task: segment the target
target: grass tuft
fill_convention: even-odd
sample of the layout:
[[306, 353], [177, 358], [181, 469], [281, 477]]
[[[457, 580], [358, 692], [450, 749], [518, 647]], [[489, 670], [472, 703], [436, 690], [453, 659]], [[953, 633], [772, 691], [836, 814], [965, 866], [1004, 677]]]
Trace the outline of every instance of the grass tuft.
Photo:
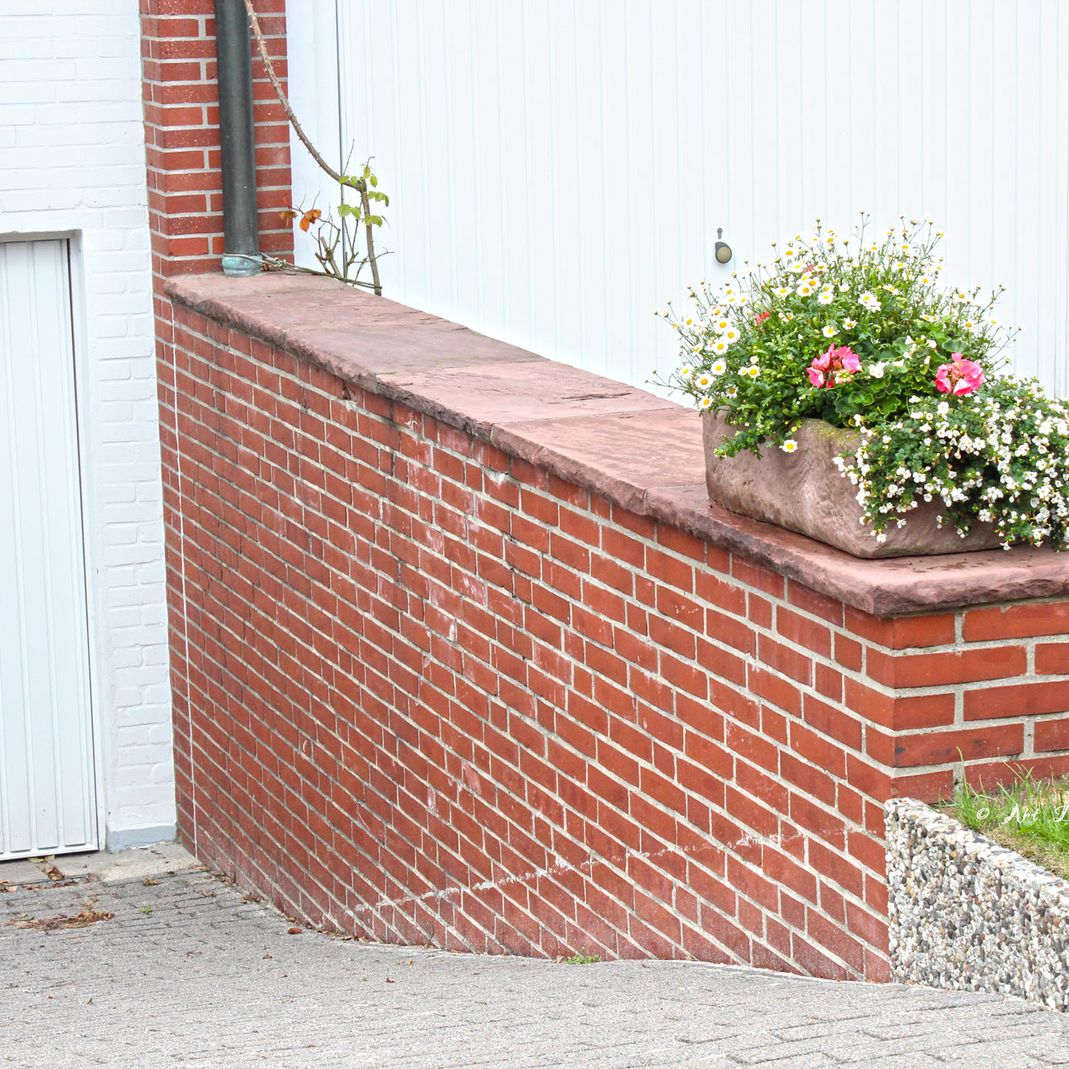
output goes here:
[[1069, 778], [1051, 782], [1037, 781], [1027, 770], [1014, 782], [992, 791], [980, 791], [963, 782], [957, 789], [947, 810], [967, 827], [983, 834], [1006, 848], [1014, 850], [1064, 879], [1069, 879]]
[[600, 956], [596, 954], [577, 953], [569, 957], [560, 959], [560, 964], [571, 965], [586, 965], [600, 962]]

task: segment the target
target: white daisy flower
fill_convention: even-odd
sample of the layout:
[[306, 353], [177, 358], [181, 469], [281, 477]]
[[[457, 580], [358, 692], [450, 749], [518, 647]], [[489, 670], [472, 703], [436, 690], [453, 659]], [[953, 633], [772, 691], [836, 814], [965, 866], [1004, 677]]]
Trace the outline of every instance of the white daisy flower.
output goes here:
[[716, 376], [721, 376], [725, 374], [727, 370], [727, 363], [723, 360], [717, 360], [712, 365], [710, 369], [711, 373]]
[[797, 287], [796, 292], [799, 296], [806, 297], [812, 294], [814, 288], [807, 282], [803, 282]]
[[713, 403], [711, 397], [705, 396], [700, 399], [699, 404], [699, 408], [703, 410], [709, 409]]
[[695, 384], [699, 389], [704, 390], [708, 389], [712, 385], [713, 381], [711, 374], [703, 373], [695, 380]]
[[721, 337], [716, 340], [711, 347], [714, 353], [719, 355], [727, 352], [729, 348], [729, 344]]
[[714, 328], [718, 333], [722, 333], [727, 330], [728, 330], [731, 325], [730, 320], [722, 317], [715, 320], [713, 324]]
[[827, 340], [833, 337], [838, 333], [838, 329], [836, 326], [828, 324], [822, 328], [822, 334]]
[[850, 330], [857, 326], [857, 322], [853, 319], [848, 317], [843, 320], [843, 325], [845, 329]]
[[749, 377], [754, 378], [758, 377], [760, 373], [760, 368], [756, 365], [750, 365], [749, 367], [745, 368], [743, 373], [748, 375]]
[[781, 444], [780, 448], [786, 453], [792, 453], [798, 450], [798, 444], [796, 440], [792, 439], [787, 439]]
[[822, 290], [817, 299], [818, 303], [822, 305], [830, 305], [834, 300], [834, 292], [829, 290]]

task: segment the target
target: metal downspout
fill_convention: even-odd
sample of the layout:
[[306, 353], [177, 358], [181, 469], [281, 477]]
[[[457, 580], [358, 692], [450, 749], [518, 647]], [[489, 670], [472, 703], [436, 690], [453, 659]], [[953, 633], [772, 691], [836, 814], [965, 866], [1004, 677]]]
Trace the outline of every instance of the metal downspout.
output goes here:
[[223, 274], [230, 276], [251, 276], [259, 273], [261, 268], [258, 232], [251, 59], [249, 31], [243, 0], [215, 0], [217, 65], [224, 228]]

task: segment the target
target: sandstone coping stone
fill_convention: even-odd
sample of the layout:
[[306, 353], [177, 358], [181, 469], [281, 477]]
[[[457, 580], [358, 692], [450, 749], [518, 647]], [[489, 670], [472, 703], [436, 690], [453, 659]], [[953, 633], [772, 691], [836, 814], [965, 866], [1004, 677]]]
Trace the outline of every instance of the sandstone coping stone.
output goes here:
[[410, 406], [595, 493], [630, 511], [676, 527], [865, 612], [885, 617], [986, 603], [1063, 596], [1069, 592], [1069, 557], [1032, 547], [865, 561], [783, 528], [742, 517], [710, 503], [706, 488], [701, 423], [696, 413], [653, 394], [529, 352], [416, 309], [367, 294], [327, 278], [267, 272], [254, 278], [228, 278], [218, 273], [173, 277], [164, 288], [173, 301], [215, 321], [282, 349], [376, 395]]

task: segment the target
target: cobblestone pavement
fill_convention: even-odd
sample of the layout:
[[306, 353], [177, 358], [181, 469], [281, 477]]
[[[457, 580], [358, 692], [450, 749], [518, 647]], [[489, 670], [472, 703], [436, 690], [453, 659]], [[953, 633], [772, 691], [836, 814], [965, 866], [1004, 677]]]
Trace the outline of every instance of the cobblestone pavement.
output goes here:
[[[356, 943], [311, 932], [288, 934], [290, 922], [207, 873], [192, 868], [174, 847], [167, 853], [138, 852], [140, 863], [60, 863], [73, 882], [49, 882], [31, 866], [1, 866], [0, 901], [0, 1066], [197, 1066], [492, 1067], [575, 1067], [603, 1069], [638, 1066], [766, 1067], [808, 1069], [846, 1065], [877, 1069], [1012, 1069], [1069, 1064], [1069, 1019], [1010, 998], [940, 992], [919, 988], [811, 981], [746, 969], [672, 962], [615, 962], [576, 966], [514, 958], [477, 957]], [[87, 926], [49, 930], [47, 919], [81, 915]]]

